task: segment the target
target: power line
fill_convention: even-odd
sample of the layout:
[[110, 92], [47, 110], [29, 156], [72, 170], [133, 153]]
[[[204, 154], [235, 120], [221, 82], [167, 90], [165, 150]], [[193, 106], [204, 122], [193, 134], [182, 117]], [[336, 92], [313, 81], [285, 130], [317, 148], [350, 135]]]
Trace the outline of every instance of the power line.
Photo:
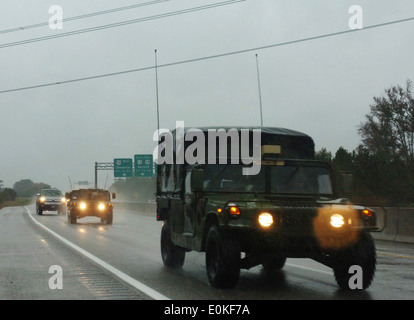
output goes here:
[[2, 44], [0, 45], [0, 49], [3, 48], [17, 46], [31, 43], [36, 42], [49, 40], [69, 36], [106, 29], [128, 25], [158, 19], [199, 11], [213, 8], [236, 3], [245, 1], [247, 0], [229, 0], [217, 3], [196, 7], [176, 11], [157, 15], [141, 18], [130, 20], [94, 27], [63, 33], [46, 36], [24, 40]]
[[[62, 22], [66, 22], [78, 20], [106, 14], [128, 10], [133, 9], [140, 7], [148, 6], [172, 0], [156, 0], [138, 4], [121, 7], [106, 10], [102, 11], [85, 14], [62, 19]], [[47, 22], [38, 23], [19, 27], [2, 30], [0, 30], [0, 34], [4, 34], [9, 33], [31, 29], [39, 27], [47, 26], [49, 25], [49, 21]]]
[[[206, 60], [224, 57], [234, 55], [255, 51], [284, 46], [305, 42], [342, 35], [354, 32], [360, 32], [366, 30], [412, 21], [414, 21], [414, 17], [403, 19], [364, 27], [364, 29], [348, 30], [300, 39], [284, 42], [264, 46], [229, 52], [225, 53], [190, 59], [178, 61], [157, 66], [157, 68], [162, 68]], [[0, 94], [39, 88], [62, 84], [66, 84], [83, 81], [126, 74], [144, 71], [154, 69], [155, 65], [146, 67], [98, 75], [62, 81], [30, 86], [0, 91]]]

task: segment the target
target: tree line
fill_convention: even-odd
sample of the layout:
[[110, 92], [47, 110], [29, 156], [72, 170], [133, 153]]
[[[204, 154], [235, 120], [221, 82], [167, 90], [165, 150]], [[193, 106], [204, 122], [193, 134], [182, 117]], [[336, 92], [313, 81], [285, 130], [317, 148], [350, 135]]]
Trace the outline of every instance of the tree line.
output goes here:
[[358, 132], [361, 137], [361, 142], [355, 150], [349, 151], [341, 147], [333, 155], [324, 147], [315, 154], [318, 159], [331, 162], [338, 177], [341, 172], [348, 172], [354, 174], [354, 191], [351, 197], [354, 202], [375, 205], [400, 206], [414, 206], [414, 97], [412, 91], [412, 82], [407, 80], [405, 87], [394, 86], [385, 90], [385, 94], [380, 97], [374, 97], [374, 103], [370, 105], [370, 111], [358, 128]]
[[11, 201], [15, 201], [17, 197], [17, 194], [14, 189], [10, 188], [5, 188], [3, 184], [3, 180], [0, 180], [0, 208], [3, 203]]
[[13, 201], [15, 201], [17, 197], [17, 193], [11, 188], [3, 188], [1, 189], [0, 190], [0, 205], [3, 203]]

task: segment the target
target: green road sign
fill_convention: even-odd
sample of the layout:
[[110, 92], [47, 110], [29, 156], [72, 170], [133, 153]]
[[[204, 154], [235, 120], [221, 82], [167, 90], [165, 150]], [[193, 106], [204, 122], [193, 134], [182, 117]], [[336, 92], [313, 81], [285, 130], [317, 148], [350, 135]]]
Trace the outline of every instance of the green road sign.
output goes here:
[[153, 175], [153, 158], [152, 154], [142, 154], [140, 155], [136, 155], [134, 156], [135, 164], [135, 177], [152, 177]]
[[114, 177], [132, 177], [133, 167], [132, 163], [132, 159], [128, 158], [124, 159], [114, 159]]

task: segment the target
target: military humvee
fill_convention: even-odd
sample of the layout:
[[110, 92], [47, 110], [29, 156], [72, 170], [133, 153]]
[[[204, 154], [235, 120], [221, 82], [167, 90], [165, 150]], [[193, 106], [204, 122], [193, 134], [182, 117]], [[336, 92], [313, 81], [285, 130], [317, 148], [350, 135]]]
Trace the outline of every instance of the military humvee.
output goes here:
[[[88, 216], [95, 216], [100, 218], [102, 222], [106, 222], [106, 224], [112, 224], [113, 220], [113, 206], [111, 199], [111, 195], [109, 191], [101, 189], [78, 189], [65, 194], [67, 201], [67, 216], [68, 220], [71, 224], [75, 224], [78, 219]], [[112, 195], [113, 200], [116, 196], [114, 192]]]
[[[314, 142], [308, 135], [288, 129], [260, 127], [247, 129], [260, 129], [261, 166], [259, 174], [243, 175], [244, 163], [207, 161], [203, 164], [185, 162], [159, 165], [157, 172], [157, 221], [163, 221], [161, 233], [161, 254], [164, 265], [170, 268], [182, 267], [185, 259], [185, 252], [192, 251], [205, 252], [207, 276], [210, 284], [218, 288], [230, 288], [237, 285], [241, 268], [248, 269], [261, 264], [266, 271], [282, 269], [287, 258], [311, 258], [332, 268], [337, 282], [341, 288], [348, 289], [351, 276], [350, 267], [357, 265], [362, 271], [362, 289], [367, 288], [372, 282], [376, 266], [376, 249], [369, 232], [377, 230], [375, 212], [369, 208], [352, 205], [348, 200], [339, 197], [331, 166], [327, 163], [314, 160]], [[209, 127], [200, 129], [207, 139]], [[186, 139], [184, 149], [188, 148], [191, 142]], [[178, 153], [176, 145], [173, 152]]]

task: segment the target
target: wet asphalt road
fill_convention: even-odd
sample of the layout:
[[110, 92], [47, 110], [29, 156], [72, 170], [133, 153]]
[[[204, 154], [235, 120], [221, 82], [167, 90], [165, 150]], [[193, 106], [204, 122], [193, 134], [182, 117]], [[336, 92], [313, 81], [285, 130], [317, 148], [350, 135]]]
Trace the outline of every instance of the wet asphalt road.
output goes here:
[[[338, 289], [331, 269], [308, 259], [289, 259], [283, 270], [271, 276], [265, 275], [260, 267], [242, 271], [239, 283], [235, 289], [221, 290], [210, 287], [207, 280], [203, 253], [188, 252], [183, 268], [179, 270], [166, 270], [162, 263], [160, 253], [160, 235], [161, 223], [156, 221], [153, 214], [141, 213], [115, 206], [113, 226], [103, 225], [96, 217], [81, 218], [76, 225], [69, 224], [64, 216], [59, 216], [54, 212], [47, 212], [42, 216], [35, 215], [34, 205], [26, 207], [13, 207], [0, 210], [0, 300], [50, 299], [55, 300], [85, 300], [116, 299], [151, 300], [155, 299], [231, 301], [268, 300], [359, 300], [363, 299], [384, 300], [413, 300], [414, 294], [414, 245], [381, 241], [376, 241], [378, 260], [376, 276], [369, 290], [345, 292]], [[61, 272], [49, 270], [52, 266], [57, 266]]]

